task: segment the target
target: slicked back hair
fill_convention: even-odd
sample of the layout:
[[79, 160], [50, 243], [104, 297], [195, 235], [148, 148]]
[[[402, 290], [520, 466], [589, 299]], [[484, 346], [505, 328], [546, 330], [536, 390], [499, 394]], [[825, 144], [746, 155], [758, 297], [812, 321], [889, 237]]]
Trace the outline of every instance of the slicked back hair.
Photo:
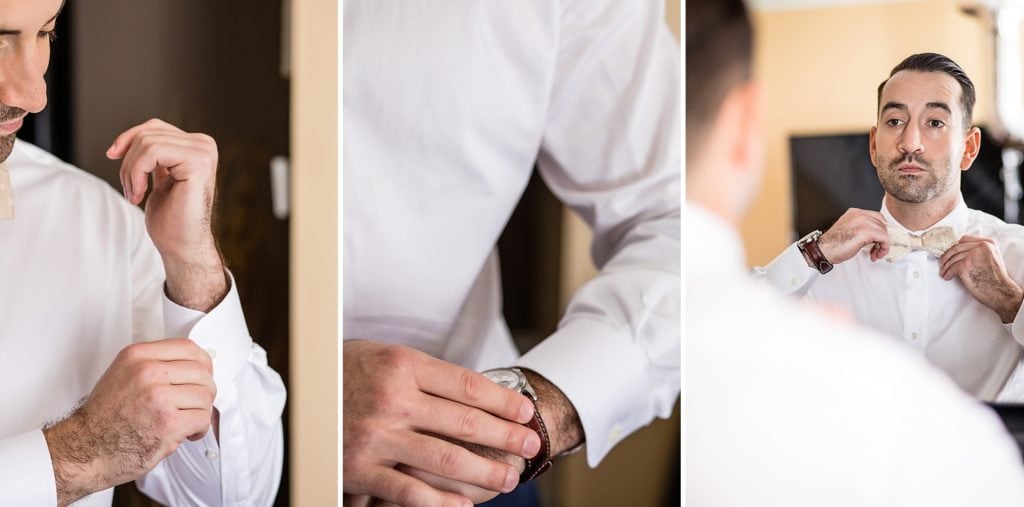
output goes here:
[[953, 77], [959, 84], [961, 89], [960, 98], [960, 105], [963, 112], [963, 126], [965, 131], [969, 130], [973, 123], [973, 109], [975, 102], [975, 89], [973, 84], [962, 68], [951, 59], [943, 55], [935, 53], [920, 53], [909, 56], [893, 68], [888, 78], [879, 85], [877, 93], [877, 107], [880, 114], [882, 90], [892, 76], [901, 71], [932, 72], [941, 72]]

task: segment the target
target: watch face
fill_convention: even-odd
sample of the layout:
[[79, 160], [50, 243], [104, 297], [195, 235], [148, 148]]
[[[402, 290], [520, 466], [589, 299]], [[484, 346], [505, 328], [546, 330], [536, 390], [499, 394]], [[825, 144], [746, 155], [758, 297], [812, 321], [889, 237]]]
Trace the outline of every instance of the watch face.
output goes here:
[[500, 385], [517, 391], [521, 390], [523, 384], [522, 377], [520, 373], [510, 369], [496, 369], [483, 372], [484, 375], [494, 382]]

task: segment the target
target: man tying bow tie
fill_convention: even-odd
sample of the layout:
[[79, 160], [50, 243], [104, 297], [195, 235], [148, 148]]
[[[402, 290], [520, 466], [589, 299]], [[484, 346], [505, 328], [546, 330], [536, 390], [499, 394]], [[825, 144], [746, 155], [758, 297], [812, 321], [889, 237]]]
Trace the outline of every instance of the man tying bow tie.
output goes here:
[[853, 314], [857, 321], [903, 339], [951, 376], [967, 392], [985, 400], [1020, 400], [1024, 376], [1013, 374], [1022, 357], [1024, 322], [1020, 312], [1024, 291], [1024, 228], [967, 207], [960, 194], [960, 173], [970, 168], [980, 149], [980, 130], [971, 126], [975, 95], [973, 83], [956, 63], [941, 54], [914, 54], [896, 66], [878, 89], [877, 125], [870, 130], [870, 154], [885, 194], [880, 212], [850, 208], [826, 232], [815, 231], [792, 245], [767, 266], [753, 270], [781, 292], [845, 308]]

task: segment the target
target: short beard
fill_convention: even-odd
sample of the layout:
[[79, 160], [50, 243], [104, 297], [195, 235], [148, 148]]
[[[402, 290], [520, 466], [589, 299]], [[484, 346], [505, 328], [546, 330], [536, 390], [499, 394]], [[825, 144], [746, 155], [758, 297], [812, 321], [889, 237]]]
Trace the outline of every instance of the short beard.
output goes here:
[[0, 163], [5, 162], [12, 152], [16, 138], [16, 132], [5, 136], [0, 137]]
[[[879, 181], [885, 192], [900, 201], [910, 203], [924, 203], [946, 192], [952, 182], [950, 163], [949, 159], [941, 160], [935, 166], [922, 158], [909, 154], [888, 162], [880, 156], [876, 167], [886, 168], [877, 170]], [[916, 175], [902, 174], [898, 171], [899, 166], [906, 163], [913, 163], [922, 167], [925, 171]]]
[[[0, 104], [0, 123], [7, 123], [13, 121], [26, 115], [26, 110], [16, 107], [12, 107]], [[6, 136], [0, 137], [0, 163], [5, 162], [12, 152], [16, 137], [16, 132]]]

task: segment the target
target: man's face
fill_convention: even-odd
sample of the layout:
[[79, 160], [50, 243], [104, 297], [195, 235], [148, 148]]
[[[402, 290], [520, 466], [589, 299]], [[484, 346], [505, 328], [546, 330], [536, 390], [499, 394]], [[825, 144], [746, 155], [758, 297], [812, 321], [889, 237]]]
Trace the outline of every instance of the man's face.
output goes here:
[[0, 161], [6, 160], [12, 151], [16, 133], [22, 124], [22, 120], [27, 113], [37, 113], [46, 106], [46, 86], [43, 77], [49, 64], [51, 40], [54, 34], [56, 18], [63, 5], [63, 0], [0, 0]]
[[961, 90], [959, 83], [949, 75], [939, 72], [900, 71], [889, 79], [882, 91], [877, 125], [871, 130], [871, 156], [881, 184], [887, 194], [903, 202], [922, 203], [959, 191], [959, 171], [970, 166], [969, 160], [964, 167], [966, 134], [963, 127], [963, 112], [959, 103]]

